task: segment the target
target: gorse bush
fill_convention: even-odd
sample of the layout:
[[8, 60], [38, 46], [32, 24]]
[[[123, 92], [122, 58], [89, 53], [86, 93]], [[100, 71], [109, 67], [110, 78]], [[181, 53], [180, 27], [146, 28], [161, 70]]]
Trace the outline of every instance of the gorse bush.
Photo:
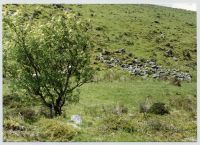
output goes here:
[[24, 123], [20, 118], [15, 118], [17, 117], [13, 118], [8, 118], [4, 119], [3, 126], [4, 130], [9, 130], [18, 131], [22, 131], [26, 130], [26, 126], [25, 128]]
[[124, 131], [130, 133], [134, 132], [135, 130], [136, 132], [135, 125], [136, 125], [135, 122], [125, 115], [109, 115], [111, 116], [106, 116], [102, 121], [99, 128], [100, 132], [107, 132]]
[[39, 140], [42, 141], [55, 141], [53, 142], [60, 141], [68, 141], [72, 140], [74, 136], [78, 134], [78, 131], [76, 130], [71, 126], [66, 123], [62, 122], [57, 119], [42, 119], [38, 122], [39, 130]]

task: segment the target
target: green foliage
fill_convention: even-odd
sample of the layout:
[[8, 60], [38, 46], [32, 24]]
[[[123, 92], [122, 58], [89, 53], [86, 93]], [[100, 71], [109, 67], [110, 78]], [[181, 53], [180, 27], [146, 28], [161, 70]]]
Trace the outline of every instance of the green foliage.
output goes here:
[[32, 123], [33, 122], [37, 120], [37, 115], [35, 110], [28, 108], [22, 108], [19, 113], [21, 113], [19, 114], [23, 117], [24, 121]]
[[170, 97], [169, 99], [169, 103], [173, 108], [185, 110], [185, 111], [196, 112], [196, 109], [197, 101], [195, 96], [179, 96], [177, 97]]
[[62, 141], [60, 142], [68, 141], [72, 140], [75, 135], [77, 135], [78, 131], [76, 130], [71, 126], [66, 123], [62, 122], [57, 119], [42, 119], [38, 122], [39, 128], [39, 140], [42, 141], [53, 141], [51, 142]]
[[90, 30], [90, 26], [88, 22], [82, 21], [74, 14], [62, 13], [54, 13], [54, 11], [49, 12], [52, 16], [40, 15], [39, 19], [34, 18], [35, 11], [29, 11], [27, 6], [22, 5], [12, 16], [8, 15], [5, 11], [3, 24], [4, 30], [4, 52], [6, 57], [5, 61], [9, 61], [11, 63], [4, 65], [9, 65], [10, 70], [9, 73], [13, 81], [19, 86], [25, 89], [34, 96], [39, 96], [44, 104], [51, 109], [54, 109], [55, 115], [61, 115], [62, 112], [61, 107], [67, 102], [78, 101], [78, 94], [73, 95], [74, 90], [90, 80], [93, 72], [90, 63], [90, 59], [91, 45], [88, 34]]
[[106, 116], [101, 123], [100, 128], [99, 127], [100, 132], [106, 133], [118, 131], [124, 131], [130, 133], [134, 132], [135, 130], [135, 122], [134, 122], [129, 118], [125, 115], [108, 115], [110, 116]]
[[26, 130], [26, 126], [25, 128], [23, 121], [18, 117], [19, 118], [11, 118], [13, 119], [9, 118], [4, 119], [4, 123], [3, 126], [4, 130], [11, 130], [16, 131], [17, 130], [22, 131]]
[[174, 126], [169, 124], [169, 123], [163, 121], [156, 118], [157, 119], [151, 119], [147, 121], [147, 128], [145, 129], [149, 129], [155, 131], [174, 131], [175, 133], [175, 127]]
[[[3, 5], [3, 64], [4, 78], [3, 92], [6, 105], [4, 105], [4, 120], [16, 120], [20, 125], [25, 126], [26, 130], [20, 131], [21, 130], [4, 129], [4, 141], [94, 141], [92, 142], [101, 141], [142, 141], [196, 141], [197, 137], [196, 106], [196, 94], [197, 90], [196, 83], [196, 50], [196, 12], [187, 11], [151, 5]], [[40, 112], [41, 103], [27, 99], [35, 96], [19, 90], [19, 86], [15, 87], [16, 96], [11, 92], [10, 83], [16, 86], [15, 82], [10, 82], [11, 76], [22, 77], [24, 81], [23, 73], [18, 65], [25, 57], [15, 60], [18, 47], [10, 37], [18, 38], [7, 26], [4, 20], [9, 19], [16, 23], [19, 21], [14, 21], [21, 12], [26, 10], [25, 14], [30, 16], [32, 23], [29, 27], [22, 27], [27, 34], [35, 32], [37, 33], [30, 36], [27, 42], [33, 46], [26, 48], [34, 54], [44, 55], [44, 58], [50, 58], [45, 62], [35, 56], [37, 63], [42, 63], [45, 69], [49, 68], [49, 62], [55, 63], [58, 59], [54, 53], [59, 51], [54, 51], [56, 47], [67, 44], [68, 40], [61, 43], [54, 42], [61, 42], [62, 37], [57, 37], [62, 34], [61, 24], [69, 22], [68, 20], [74, 19], [78, 21], [81, 19], [90, 19], [91, 24], [85, 27], [89, 30], [82, 34], [91, 36], [90, 42], [94, 43], [95, 52], [89, 53], [91, 56], [92, 67], [96, 68], [99, 70], [93, 79], [94, 83], [89, 83], [80, 87], [80, 101], [78, 96], [79, 92], [73, 92], [71, 97], [67, 97], [70, 101], [80, 102], [77, 104], [70, 104], [62, 108], [63, 118], [48, 120], [40, 118], [42, 117], [50, 117], [49, 112], [46, 107], [40, 114], [36, 115], [38, 120], [31, 122], [31, 124], [26, 124], [22, 118], [18, 118], [18, 114], [24, 107], [31, 108], [37, 112]], [[158, 64], [166, 68], [179, 69], [182, 71], [188, 71], [192, 76], [192, 82], [181, 82], [181, 87], [173, 86], [170, 82], [150, 79], [144, 80], [140, 78], [132, 76], [116, 67], [109, 69], [104, 65], [94, 61], [96, 55], [103, 50], [110, 51], [117, 50], [124, 47], [127, 52], [131, 52], [134, 57], [147, 59], [152, 58], [156, 59]], [[139, 113], [138, 104], [145, 99], [148, 95], [153, 96], [153, 102], [162, 102], [170, 106], [170, 114], [162, 115], [147, 114]], [[82, 132], [73, 136], [74, 132], [66, 136], [70, 139], [64, 139], [65, 135], [57, 130], [63, 131], [63, 126], [69, 125], [70, 115], [79, 114], [83, 119], [83, 124], [79, 126]], [[40, 74], [41, 80], [51, 74], [51, 79], [55, 78], [55, 85], [48, 83], [48, 87], [58, 88], [57, 81], [61, 76], [45, 71]], [[171, 49], [177, 61], [164, 55], [168, 49]], [[58, 23], [55, 28], [51, 28], [64, 15], [73, 17]], [[131, 63], [131, 59], [123, 55], [118, 58]], [[48, 50], [47, 44], [53, 44], [52, 51]], [[47, 29], [51, 35], [39, 35], [45, 33]], [[46, 53], [37, 45], [39, 44], [45, 48]], [[76, 39], [76, 35], [72, 30], [72, 37]], [[43, 133], [47, 129], [49, 137]], [[65, 50], [59, 50], [65, 56]], [[127, 113], [118, 113], [128, 109]], [[29, 21], [25, 21], [24, 26], [28, 25]], [[50, 101], [50, 96], [46, 96], [47, 101]], [[50, 123], [52, 127], [44, 127]], [[52, 88], [49, 92], [55, 94]], [[28, 16], [21, 16], [22, 20]], [[97, 29], [90, 29], [90, 25]], [[124, 105], [117, 105], [120, 101]], [[44, 87], [41, 89], [47, 93]], [[11, 94], [11, 97], [5, 98]], [[75, 80], [76, 76], [71, 79]], [[4, 126], [8, 123], [4, 122]], [[124, 124], [123, 121], [129, 125]], [[50, 59], [52, 57], [56, 59]]]
[[[17, 109], [22, 108], [27, 106], [31, 106], [34, 105], [38, 103], [37, 101], [33, 102], [32, 103], [33, 99], [28, 96], [27, 95], [26, 93], [22, 92], [20, 92], [19, 89], [17, 93], [10, 93], [10, 92], [7, 94], [3, 95], [3, 104], [5, 107], [14, 108], [19, 108]], [[5, 93], [5, 90], [4, 91]]]
[[167, 107], [166, 109], [165, 103], [159, 102], [155, 103], [154, 102], [147, 112], [150, 113], [156, 114], [160, 115], [169, 114], [169, 111]]

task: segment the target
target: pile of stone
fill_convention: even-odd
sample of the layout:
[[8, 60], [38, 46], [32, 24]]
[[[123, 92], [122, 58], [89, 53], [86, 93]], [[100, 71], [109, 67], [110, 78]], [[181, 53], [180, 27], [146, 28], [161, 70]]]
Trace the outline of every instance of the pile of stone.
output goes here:
[[[178, 71], [180, 70], [174, 69], [170, 69], [164, 68], [160, 65], [157, 64], [155, 60], [148, 60], [140, 59], [133, 57], [130, 58], [130, 55], [129, 58], [129, 63], [126, 62], [126, 60], [120, 60], [120, 58], [117, 58], [116, 55], [112, 55], [117, 53], [123, 55], [127, 52], [123, 48], [113, 52], [103, 50], [97, 57], [96, 55], [96, 60], [101, 62], [102, 63], [106, 64], [109, 68], [119, 66], [124, 70], [129, 72], [137, 76], [145, 77], [151, 77], [157, 79], [168, 78], [166, 79], [172, 78], [176, 78], [177, 80], [184, 81], [191, 81], [192, 77], [189, 73]], [[131, 60], [133, 61], [130, 62], [130, 59]]]
[[167, 69], [165, 68], [161, 68], [163, 67], [158, 65], [154, 62], [151, 61], [147, 62], [143, 63], [145, 64], [139, 64], [141, 65], [135, 64], [130, 65], [124, 64], [120, 66], [125, 70], [129, 71], [132, 74], [140, 76], [151, 76], [153, 78], [177, 78], [178, 80], [185, 81], [191, 81], [192, 77], [189, 73], [179, 71], [179, 70], [174, 69], [174, 70]]

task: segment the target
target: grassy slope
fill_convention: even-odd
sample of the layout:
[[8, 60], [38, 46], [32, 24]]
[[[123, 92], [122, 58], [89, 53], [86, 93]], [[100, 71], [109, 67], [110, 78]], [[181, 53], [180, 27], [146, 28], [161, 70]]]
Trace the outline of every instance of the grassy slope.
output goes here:
[[[182, 52], [185, 49], [189, 49], [192, 53], [193, 61], [196, 61], [196, 53], [193, 52], [196, 48], [196, 13], [187, 11], [150, 5], [85, 5], [81, 7], [72, 6], [73, 10], [81, 13], [83, 18], [91, 19], [93, 24], [94, 28], [99, 27], [105, 28], [101, 31], [94, 31], [95, 40], [98, 44], [97, 47], [108, 49], [114, 49], [124, 48], [134, 54], [138, 57], [155, 57], [160, 63], [170, 67], [177, 67], [181, 69], [190, 70], [189, 68], [184, 65], [191, 62], [183, 61]], [[163, 57], [163, 52], [158, 49], [160, 47], [166, 49], [166, 51], [170, 47], [165, 45], [169, 42], [172, 47], [176, 57], [179, 58], [179, 62], [174, 62], [171, 58], [167, 58]], [[164, 35], [164, 39], [160, 37], [161, 33], [165, 34]], [[157, 38], [160, 42], [155, 42]], [[160, 23], [155, 23], [154, 21], [158, 21]], [[95, 15], [92, 18], [91, 14]]]
[[[156, 58], [159, 63], [167, 67], [190, 71], [194, 77], [192, 82], [188, 83], [184, 82], [181, 87], [173, 86], [168, 81], [152, 80], [143, 80], [120, 71], [118, 68], [114, 69], [117, 75], [114, 79], [109, 76], [113, 74], [104, 67], [104, 71], [99, 71], [96, 77], [102, 79], [98, 82], [87, 84], [81, 87], [80, 102], [75, 105], [70, 105], [64, 109], [67, 116], [61, 119], [64, 122], [68, 121], [73, 114], [80, 114], [83, 118], [82, 132], [73, 139], [75, 141], [185, 141], [195, 140], [196, 136], [196, 127], [195, 118], [191, 117], [193, 112], [183, 108], [185, 107], [179, 108], [174, 106], [170, 106], [170, 99], [179, 98], [188, 98], [194, 102], [196, 98], [196, 66], [194, 65], [186, 66], [186, 64], [196, 63], [196, 13], [188, 11], [174, 9], [150, 5], [83, 5], [79, 6], [73, 5], [65, 5], [66, 8], [71, 7], [75, 13], [80, 13], [82, 18], [91, 19], [94, 30], [91, 35], [95, 44], [95, 48], [104, 48], [110, 50], [115, 50], [120, 48], [124, 48], [138, 57], [151, 58]], [[142, 124], [142, 129], [147, 129], [146, 122], [156, 119], [162, 122], [166, 120], [170, 122], [179, 129], [183, 129], [182, 132], [167, 131], [163, 130], [157, 131], [149, 129], [146, 133], [138, 128], [138, 131], [132, 134], [120, 131], [109, 133], [102, 133], [98, 131], [99, 123], [98, 117], [103, 118], [105, 117], [102, 112], [102, 106], [108, 108], [117, 104], [121, 103], [128, 107], [129, 115], [135, 114], [136, 127], [138, 126], [138, 122]], [[139, 105], [147, 96], [152, 96], [152, 102], [163, 101], [171, 108], [171, 114], [160, 117], [152, 115], [149, 116], [147, 120], [144, 119], [143, 114], [138, 113]], [[176, 62], [171, 59], [163, 56], [164, 51], [159, 50], [158, 47], [164, 48], [166, 51], [170, 47], [165, 45], [168, 43], [172, 46], [178, 61]], [[193, 59], [189, 61], [183, 60], [182, 50], [189, 49]], [[28, 140], [26, 137], [13, 135], [8, 133], [7, 140], [20, 140], [24, 141]], [[7, 106], [4, 109], [5, 117], [9, 117], [15, 108]], [[4, 95], [9, 94], [9, 89], [5, 83], [4, 88]], [[104, 28], [101, 31], [95, 30], [96, 27]], [[38, 106], [33, 105], [33, 109], [38, 110]], [[160, 38], [161, 32], [164, 33], [164, 38]], [[38, 126], [36, 121], [34, 124], [29, 124], [30, 126], [34, 125]], [[28, 9], [35, 9], [32, 6]], [[154, 21], [159, 21], [159, 23], [155, 23]], [[155, 41], [159, 39], [159, 43]], [[98, 66], [102, 68], [101, 64]], [[29, 140], [35, 140], [34, 138]], [[196, 104], [188, 104], [192, 105]]]

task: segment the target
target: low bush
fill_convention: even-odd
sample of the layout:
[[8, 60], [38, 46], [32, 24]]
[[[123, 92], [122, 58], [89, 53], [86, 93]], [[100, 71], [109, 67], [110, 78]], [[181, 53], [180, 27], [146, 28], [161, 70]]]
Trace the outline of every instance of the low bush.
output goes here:
[[107, 116], [101, 121], [100, 126], [99, 128], [100, 132], [109, 132], [122, 131], [126, 132], [131, 133], [135, 131], [136, 131], [135, 126], [135, 122], [128, 117], [124, 115], [109, 115], [111, 116]]
[[3, 126], [4, 130], [9, 130], [18, 131], [22, 131], [26, 130], [26, 128], [23, 122], [20, 118], [11, 118], [13, 119], [9, 118], [5, 118], [3, 122]]
[[16, 94], [7, 94], [9, 95], [4, 95], [3, 98], [3, 106], [7, 106], [11, 108], [17, 107], [17, 108], [22, 106], [21, 101], [22, 101], [20, 97], [21, 96], [19, 96]]
[[19, 112], [22, 117], [23, 117], [24, 121], [29, 122], [33, 122], [37, 120], [37, 115], [35, 111], [36, 110], [34, 110], [30, 108], [22, 108]]
[[154, 103], [149, 109], [147, 112], [149, 113], [156, 114], [160, 115], [169, 114], [169, 111], [167, 107], [165, 107], [165, 104], [160, 102], [156, 103]]
[[170, 132], [174, 132], [174, 133], [179, 131], [174, 125], [169, 122], [167, 122], [162, 119], [157, 118], [153, 118], [149, 120], [148, 120], [146, 125], [146, 129], [152, 131], [161, 131]]
[[78, 132], [78, 131], [68, 124], [60, 121], [57, 119], [42, 119], [38, 122], [39, 134], [39, 140], [42, 141], [51, 141], [58, 142], [71, 141], [73, 138]]
[[196, 109], [197, 101], [195, 97], [193, 99], [192, 96], [186, 96], [188, 97], [182, 96], [174, 96], [169, 98], [169, 102], [170, 106], [171, 106], [177, 109], [181, 109], [186, 111], [195, 112], [196, 112]]

